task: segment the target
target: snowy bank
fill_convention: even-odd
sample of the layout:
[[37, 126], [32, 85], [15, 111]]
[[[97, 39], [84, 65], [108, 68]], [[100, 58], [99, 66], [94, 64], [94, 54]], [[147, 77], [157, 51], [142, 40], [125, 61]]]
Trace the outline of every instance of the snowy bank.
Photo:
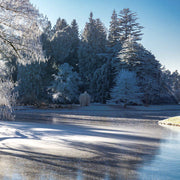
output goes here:
[[173, 117], [157, 122], [161, 125], [166, 125], [179, 126], [180, 128], [180, 116], [176, 116], [174, 117]]

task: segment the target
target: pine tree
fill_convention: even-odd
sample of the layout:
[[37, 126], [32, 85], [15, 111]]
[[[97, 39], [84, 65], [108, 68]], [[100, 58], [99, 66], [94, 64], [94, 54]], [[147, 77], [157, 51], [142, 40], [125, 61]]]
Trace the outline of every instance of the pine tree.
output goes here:
[[68, 25], [65, 19], [58, 18], [55, 25], [53, 29], [54, 29], [54, 32], [60, 31], [66, 28]]
[[26, 104], [34, 104], [32, 105], [39, 103], [40, 99], [42, 99], [43, 93], [44, 93], [43, 84], [43, 80], [42, 82], [43, 77], [44, 73], [43, 75], [42, 65], [38, 62], [32, 62], [29, 64], [24, 64], [26, 65], [19, 64], [18, 69], [18, 87], [19, 98], [19, 102]]
[[124, 43], [122, 49], [119, 54], [118, 58], [115, 65], [116, 65], [116, 73], [118, 73], [122, 68], [131, 71], [135, 72], [139, 88], [144, 95], [143, 97], [142, 95], [142, 101], [147, 104], [158, 103], [160, 95], [160, 84], [161, 64], [155, 58], [153, 54], [145, 49], [142, 45], [138, 43], [131, 37], [129, 37]]
[[112, 71], [110, 59], [106, 54], [104, 54], [100, 56], [103, 59], [104, 63], [100, 68], [96, 69], [96, 71], [94, 73], [93, 79], [91, 81], [91, 87], [90, 87], [93, 99], [96, 102], [106, 103], [106, 100], [110, 98], [111, 80], [111, 69]]
[[162, 103], [169, 103], [167, 104], [178, 103], [179, 101], [179, 76], [177, 71], [176, 71], [173, 73], [169, 72], [171, 71], [165, 69], [165, 67], [164, 66], [161, 70], [160, 87], [160, 95], [159, 102]]
[[55, 32], [51, 40], [51, 42], [53, 49], [53, 58], [54, 56], [56, 66], [58, 66], [66, 62], [66, 57], [67, 59], [71, 51], [71, 28], [72, 27], [68, 26], [62, 30], [59, 30]]
[[54, 28], [54, 33], [51, 39], [51, 46], [53, 47], [52, 50], [53, 51], [52, 55], [56, 69], [57, 69], [58, 66], [64, 63], [67, 63], [77, 70], [78, 60], [78, 53], [79, 41], [79, 37], [78, 26], [76, 20], [73, 20], [71, 26], [68, 25], [65, 20], [58, 19], [56, 24]]
[[116, 84], [113, 88], [111, 94], [111, 98], [112, 96], [111, 102], [119, 103], [123, 103], [125, 108], [127, 104], [141, 104], [140, 95], [140, 91], [138, 86], [137, 85], [136, 77], [136, 73], [132, 72], [128, 70], [121, 70], [117, 76], [116, 79]]
[[71, 24], [71, 50], [69, 55], [67, 59], [66, 58], [66, 62], [70, 64], [74, 69], [76, 71], [78, 71], [78, 51], [80, 42], [79, 35], [78, 25], [75, 19], [74, 19]]
[[[104, 27], [102, 23], [99, 19], [93, 19], [93, 15], [91, 12], [90, 15], [89, 21], [85, 26], [84, 31], [82, 35], [81, 45], [79, 51], [79, 71], [83, 81], [85, 85], [84, 85], [85, 90], [89, 89], [89, 91], [91, 94], [94, 90], [90, 87], [94, 86], [91, 84], [95, 71], [99, 68], [104, 64], [103, 58], [100, 56], [106, 52], [106, 46], [107, 42], [106, 37], [106, 32]], [[93, 95], [92, 93], [91, 96]]]
[[154, 55], [143, 47], [140, 43], [139, 46], [137, 53], [137, 58], [140, 60], [141, 64], [140, 63], [138, 67], [137, 65], [136, 71], [138, 82], [138, 84], [140, 88], [144, 95], [142, 98], [142, 101], [146, 104], [150, 104], [157, 103], [160, 95], [159, 96], [160, 88], [160, 80], [161, 68], [161, 64], [156, 59]]
[[112, 49], [112, 50], [116, 52], [119, 51], [120, 51], [121, 46], [120, 37], [120, 33], [119, 22], [116, 11], [114, 10], [112, 15], [111, 18], [109, 30], [108, 41], [109, 41], [109, 45]]
[[44, 55], [47, 60], [44, 71], [46, 72], [43, 79], [44, 82], [42, 83], [46, 86], [49, 86], [50, 82], [54, 79], [52, 79], [52, 74], [53, 74], [55, 70], [56, 72], [55, 65], [55, 59], [53, 55], [53, 48], [51, 40], [54, 33], [51, 25], [51, 23], [46, 17], [45, 21], [46, 19], [46, 25], [43, 29], [43, 33], [41, 35], [41, 39], [40, 37], [41, 41], [42, 47], [44, 54]]
[[116, 68], [116, 71], [118, 74], [121, 69], [126, 69], [130, 71], [134, 71], [137, 66], [141, 64], [140, 59], [138, 59], [138, 47], [139, 47], [137, 43], [135, 41], [133, 37], [129, 36], [125, 41], [123, 44], [122, 49], [119, 53], [118, 58], [116, 62], [113, 62], [116, 64], [114, 64]]
[[73, 71], [73, 67], [68, 64], [69, 63], [65, 63], [61, 65], [60, 65], [58, 70], [58, 74], [56, 76], [54, 73], [54, 80], [52, 84], [49, 88], [52, 99], [54, 102], [63, 103], [69, 103], [76, 102], [78, 101], [79, 93], [79, 87], [80, 79], [78, 75], [78, 73]]
[[111, 18], [109, 29], [108, 42], [108, 47], [107, 51], [109, 56], [110, 62], [110, 64], [109, 65], [111, 70], [110, 71], [109, 78], [110, 76], [110, 85], [109, 83], [110, 89], [115, 85], [116, 69], [116, 62], [118, 61], [117, 57], [119, 52], [122, 48], [122, 44], [120, 39], [120, 35], [119, 20], [116, 11], [114, 10], [112, 15]]
[[137, 17], [136, 13], [134, 13], [128, 8], [126, 9], [122, 9], [124, 10], [120, 11], [119, 15], [119, 19], [120, 37], [121, 41], [123, 42], [128, 39], [129, 36], [133, 37], [136, 41], [141, 40], [141, 36], [144, 34], [140, 31], [144, 28], [140, 25], [140, 24], [135, 21], [137, 21]]

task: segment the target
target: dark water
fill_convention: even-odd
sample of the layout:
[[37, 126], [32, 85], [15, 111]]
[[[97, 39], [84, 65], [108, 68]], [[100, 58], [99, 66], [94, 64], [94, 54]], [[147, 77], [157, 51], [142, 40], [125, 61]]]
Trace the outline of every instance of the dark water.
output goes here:
[[[74, 110], [56, 112], [46, 111], [37, 112], [33, 111], [23, 111], [17, 113], [17, 121], [21, 121], [53, 124], [60, 129], [66, 127], [67, 131], [63, 134], [70, 134], [76, 131], [82, 135], [86, 135], [94, 137], [99, 136], [107, 137], [108, 136], [114, 140], [122, 140], [122, 142], [107, 142], [98, 144], [79, 142], [71, 142], [71, 147], [85, 151], [96, 151], [96, 156], [88, 158], [62, 156], [54, 154], [32, 152], [32, 151], [28, 149], [21, 154], [17, 153], [20, 150], [16, 149], [11, 152], [7, 152], [1, 151], [0, 156], [0, 179], [5, 180], [51, 180], [68, 179], [77, 180], [90, 179], [94, 180], [98, 179], [109, 180], [135, 180], [160, 180], [176, 180], [180, 180], [180, 128], [171, 129], [157, 125], [157, 121], [166, 117], [179, 114], [179, 111], [167, 110], [169, 111], [145, 111], [147, 112], [129, 110], [123, 111], [123, 113], [116, 110], [105, 112], [98, 111], [95, 113], [87, 110], [81, 111]], [[107, 134], [105, 132], [97, 133], [97, 129], [93, 125], [109, 127], [118, 127], [117, 134], [115, 130]], [[88, 124], [93, 126], [90, 128], [83, 127], [83, 124]], [[65, 115], [74, 115], [70, 118]], [[76, 124], [76, 126], [72, 128], [72, 124]], [[91, 120], [90, 116], [96, 117]], [[122, 119], [118, 119], [117, 117], [122, 117]], [[107, 117], [101, 119], [100, 117]]]

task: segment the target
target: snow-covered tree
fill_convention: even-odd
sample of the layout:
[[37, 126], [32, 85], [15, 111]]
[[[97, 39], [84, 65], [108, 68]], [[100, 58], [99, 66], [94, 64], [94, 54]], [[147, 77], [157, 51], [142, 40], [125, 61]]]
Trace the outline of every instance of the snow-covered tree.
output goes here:
[[172, 82], [172, 87], [174, 91], [179, 90], [180, 90], [180, 75], [178, 71], [177, 70], [175, 71], [171, 74]]
[[[31, 4], [29, 0], [1, 0], [0, 3], [0, 43], [1, 45], [0, 52], [2, 59], [6, 61], [6, 65], [9, 73], [14, 82], [19, 81], [17, 89], [18, 89], [21, 95], [27, 93], [23, 91], [23, 87], [21, 82], [25, 82], [24, 86], [29, 85], [27, 88], [31, 89], [31, 82], [26, 80], [30, 79], [27, 74], [32, 74], [35, 76], [32, 72], [32, 68], [28, 69], [28, 68], [22, 72], [22, 67], [26, 67], [26, 65], [34, 64], [38, 63], [45, 62], [44, 55], [41, 44], [40, 39], [41, 31], [43, 28], [45, 22], [43, 16], [40, 15], [38, 10]], [[11, 89], [9, 85], [7, 87], [7, 91], [9, 86], [9, 92]], [[37, 72], [34, 67], [33, 72]], [[38, 84], [35, 85], [38, 87]], [[23, 98], [23, 96], [20, 97]]]
[[7, 57], [12, 54], [19, 54], [19, 51], [22, 50], [26, 49], [30, 50], [33, 46], [33, 42], [32, 41], [28, 43], [24, 43], [29, 34], [35, 33], [34, 29], [31, 28], [34, 23], [41, 22], [41, 17], [39, 14], [38, 10], [34, 8], [32, 4], [27, 0], [1, 0], [0, 3], [0, 42], [1, 46], [0, 50], [2, 55], [6, 57]]
[[32, 45], [33, 45], [34, 50], [29, 48], [29, 50], [21, 50], [21, 56], [18, 60], [18, 75], [17, 73], [18, 86], [17, 88], [19, 92], [19, 97], [21, 102], [34, 104], [39, 100], [42, 95], [42, 91], [44, 80], [43, 80], [45, 73], [45, 67], [46, 59], [45, 59], [40, 37], [41, 37], [42, 32], [40, 28], [37, 23], [33, 23], [35, 24], [32, 24], [31, 28], [35, 30], [35, 33], [33, 33], [29, 34], [25, 41], [23, 41], [23, 43], [27, 42], [28, 43]]
[[94, 72], [94, 75], [91, 81], [91, 87], [90, 85], [92, 99], [96, 102], [106, 103], [106, 100], [109, 99], [110, 95], [111, 81], [111, 77], [112, 71], [110, 59], [105, 55], [106, 56], [102, 55], [101, 54], [101, 58], [103, 58], [104, 64]]
[[54, 29], [54, 32], [60, 31], [66, 28], [68, 25], [65, 19], [58, 18], [55, 25], [53, 29]]
[[70, 27], [65, 20], [58, 19], [54, 29], [54, 33], [51, 39], [51, 44], [53, 52], [53, 54], [52, 55], [55, 61], [55, 65], [58, 66], [64, 63], [68, 63], [72, 66], [77, 69], [78, 60], [77, 59], [77, 52], [79, 43], [79, 39], [78, 28], [76, 21], [74, 19]]
[[53, 35], [52, 26], [51, 28], [51, 23], [46, 17], [45, 21], [46, 19], [46, 25], [47, 26], [43, 27], [43, 31], [41, 35], [41, 39], [40, 37], [41, 41], [43, 50], [46, 58], [50, 59], [52, 55], [52, 47], [51, 42], [50, 42]]
[[119, 22], [116, 11], [114, 10], [112, 15], [111, 18], [109, 30], [108, 41], [109, 41], [109, 45], [112, 49], [112, 51], [116, 51], [114, 52], [120, 51], [121, 47], [120, 37], [120, 33]]
[[17, 94], [14, 89], [15, 85], [11, 80], [9, 74], [9, 67], [7, 67], [6, 63], [2, 60], [0, 60], [0, 119], [13, 120], [14, 118], [14, 107], [16, 103], [16, 100]]
[[136, 41], [141, 40], [141, 36], [144, 34], [140, 31], [144, 28], [137, 22], [138, 17], [137, 19], [137, 14], [131, 11], [129, 8], [124, 8], [126, 9], [121, 10], [119, 14], [119, 18], [120, 38], [123, 43], [129, 36], [133, 37]]
[[52, 75], [56, 69], [55, 68], [55, 57], [53, 55], [53, 49], [51, 41], [53, 34], [54, 34], [51, 26], [51, 22], [46, 18], [45, 20], [47, 21], [46, 25], [43, 29], [43, 33], [41, 35], [41, 39], [40, 37], [41, 41], [42, 47], [44, 54], [44, 55], [47, 60], [45, 68], [45, 72], [46, 72], [43, 79], [46, 87], [47, 86], [48, 86], [52, 80], [53, 80]]
[[171, 76], [173, 84], [172, 87], [173, 93], [175, 97], [179, 104], [180, 100], [180, 75], [178, 71], [177, 70], [173, 72]]
[[[44, 91], [43, 82], [43, 69], [42, 71], [43, 66], [41, 63], [37, 62], [31, 62], [31, 63], [23, 65], [22, 64], [18, 66], [18, 87], [17, 87], [19, 94], [19, 100], [21, 103], [28, 104], [34, 104], [38, 103], [43, 96]], [[27, 61], [30, 59], [26, 59]]]
[[154, 55], [143, 47], [140, 43], [139, 46], [137, 54], [137, 59], [139, 59], [141, 63], [136, 67], [136, 75], [138, 80], [138, 84], [140, 88], [141, 92], [143, 92], [142, 101], [146, 104], [150, 104], [157, 103], [160, 95], [160, 80], [161, 68], [161, 64], [156, 59]]
[[58, 74], [56, 76], [54, 73], [54, 80], [52, 84], [49, 88], [52, 99], [54, 102], [63, 103], [69, 103], [76, 102], [78, 101], [79, 93], [79, 87], [80, 79], [78, 75], [78, 73], [73, 71], [73, 67], [68, 64], [69, 63], [65, 63], [61, 65], [60, 65], [58, 70]]
[[0, 63], [0, 119], [13, 120], [14, 118], [14, 107], [16, 102], [17, 92], [16, 94], [14, 88], [15, 84], [9, 78], [9, 71], [8, 73], [9, 67], [8, 69], [5, 62], [1, 60]]
[[138, 43], [131, 37], [129, 37], [124, 43], [122, 49], [119, 54], [118, 58], [115, 64], [117, 73], [121, 70], [121, 68], [131, 71], [135, 72], [139, 88], [144, 95], [143, 97], [142, 95], [142, 101], [147, 104], [149, 104], [157, 102], [160, 95], [160, 84], [161, 64], [156, 59], [153, 54], [145, 49], [142, 45]]
[[138, 57], [138, 48], [139, 46], [135, 41], [133, 37], [129, 36], [125, 41], [123, 44], [122, 49], [119, 53], [118, 57], [116, 61], [115, 63], [114, 61], [114, 65], [116, 68], [116, 72], [119, 73], [119, 72], [122, 68], [125, 69], [132, 71], [134, 71], [136, 66], [138, 66], [141, 62], [140, 63], [140, 59], [136, 58]]
[[141, 95], [138, 85], [137, 87], [136, 75], [135, 73], [127, 70], [121, 70], [117, 76], [116, 79], [116, 84], [112, 90], [111, 93], [111, 102], [120, 103], [124, 104], [124, 107], [129, 104], [141, 104], [140, 94]]
[[116, 11], [114, 10], [112, 15], [111, 18], [109, 29], [108, 40], [108, 46], [107, 51], [109, 58], [110, 63], [109, 65], [111, 70], [109, 76], [110, 82], [109, 87], [110, 85], [110, 89], [114, 86], [115, 82], [116, 72], [116, 62], [118, 61], [117, 58], [119, 52], [122, 48], [122, 43], [120, 39], [120, 35], [119, 20]]
[[[106, 43], [107, 45], [106, 36], [106, 32], [104, 27], [102, 23], [99, 19], [93, 19], [93, 15], [91, 12], [90, 16], [89, 21], [90, 22], [86, 23], [82, 36], [81, 43], [79, 50], [79, 71], [83, 81], [86, 89], [90, 87], [91, 87], [91, 81], [93, 78], [95, 71], [103, 65], [103, 63], [104, 63], [102, 58], [99, 58], [101, 54], [105, 53], [106, 51]], [[90, 89], [90, 94], [92, 89]]]
[[79, 34], [78, 25], [75, 19], [72, 22], [70, 28], [71, 26], [71, 33], [70, 33], [71, 38], [70, 42], [71, 40], [71, 48], [68, 58], [66, 58], [66, 62], [70, 64], [68, 65], [71, 65], [75, 71], [78, 71], [78, 52], [80, 40], [79, 38]]
[[15, 93], [14, 88], [14, 83], [13, 83], [9, 80], [8, 79], [4, 80], [6, 79], [1, 79], [0, 82], [0, 119], [3, 120], [1, 119], [10, 120], [14, 120], [14, 107], [16, 103], [16, 101], [17, 93]]
[[55, 65], [58, 66], [66, 62], [65, 61], [65, 60], [69, 55], [71, 47], [71, 28], [63, 18], [62, 20], [59, 18], [56, 23], [55, 27], [54, 28], [54, 33], [51, 39], [51, 44], [53, 52], [52, 56], [53, 56], [55, 61]]
[[168, 70], [164, 69], [166, 68], [164, 66], [161, 71], [161, 77], [160, 81], [161, 85], [160, 92], [160, 103], [178, 103], [179, 101], [179, 90], [178, 86], [179, 82], [179, 76], [177, 71], [176, 71], [173, 73], [172, 73]]

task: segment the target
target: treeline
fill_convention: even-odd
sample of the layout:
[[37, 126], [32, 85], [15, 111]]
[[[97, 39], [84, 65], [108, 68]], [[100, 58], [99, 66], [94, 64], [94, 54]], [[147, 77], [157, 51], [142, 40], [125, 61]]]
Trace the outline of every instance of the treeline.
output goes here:
[[68, 24], [65, 19], [59, 18], [53, 28], [50, 23], [46, 18], [46, 22], [43, 28], [43, 32], [40, 37], [42, 47], [45, 59], [41, 60], [37, 53], [27, 57], [31, 59], [27, 64], [19, 63], [16, 57], [10, 58], [6, 64], [11, 70], [9, 74], [14, 83], [17, 83], [17, 90], [19, 94], [18, 101], [25, 104], [35, 104], [40, 102], [67, 103], [77, 103], [80, 93], [87, 91], [91, 96], [92, 102], [106, 103], [108, 102], [130, 104], [153, 104], [178, 103], [180, 99], [180, 74], [176, 71], [172, 73], [164, 68], [151, 52], [146, 49], [140, 42], [143, 34], [142, 31], [143, 27], [137, 22], [137, 14], [127, 9], [122, 9], [118, 15], [114, 9], [110, 23], [108, 33], [106, 28], [103, 24], [100, 19], [94, 19], [93, 13], [90, 13], [89, 19], [84, 28], [82, 34], [80, 34], [76, 20], [73, 20], [71, 24]]
[[[177, 71], [171, 74], [170, 72], [162, 68], [161, 64], [156, 59], [152, 53], [144, 48], [140, 41], [142, 37], [142, 31], [143, 27], [137, 22], [137, 15], [128, 9], [123, 9], [118, 15], [115, 10], [114, 10], [112, 15], [108, 33], [100, 19], [93, 19], [93, 13], [90, 13], [89, 21], [87, 22], [81, 35], [79, 35], [78, 26], [75, 19], [72, 21], [71, 25], [68, 25], [65, 19], [58, 19], [54, 27], [52, 29], [50, 22], [48, 27], [46, 28], [42, 37], [43, 48], [46, 54], [48, 61], [48, 76], [51, 77], [49, 83], [53, 84], [51, 87], [52, 93], [57, 95], [55, 100], [63, 103], [68, 102], [76, 102], [80, 92], [87, 91], [89, 92], [94, 102], [106, 103], [108, 99], [117, 102], [122, 102], [129, 97], [130, 101], [132, 100], [132, 94], [139, 94], [137, 103], [155, 104], [162, 103], [173, 103], [179, 101], [180, 76]], [[119, 94], [126, 93], [126, 88], [123, 82], [117, 83], [118, 79], [117, 78], [122, 70], [133, 72], [136, 80], [136, 84], [138, 87], [138, 92], [132, 89], [132, 91], [128, 93], [126, 98], [120, 97]], [[75, 77], [73, 79], [69, 78], [69, 76]], [[55, 74], [55, 78], [53, 78], [52, 74]], [[125, 77], [122, 81], [126, 81]], [[116, 91], [112, 90], [116, 87]], [[73, 72], [77, 75], [72, 75]]]

